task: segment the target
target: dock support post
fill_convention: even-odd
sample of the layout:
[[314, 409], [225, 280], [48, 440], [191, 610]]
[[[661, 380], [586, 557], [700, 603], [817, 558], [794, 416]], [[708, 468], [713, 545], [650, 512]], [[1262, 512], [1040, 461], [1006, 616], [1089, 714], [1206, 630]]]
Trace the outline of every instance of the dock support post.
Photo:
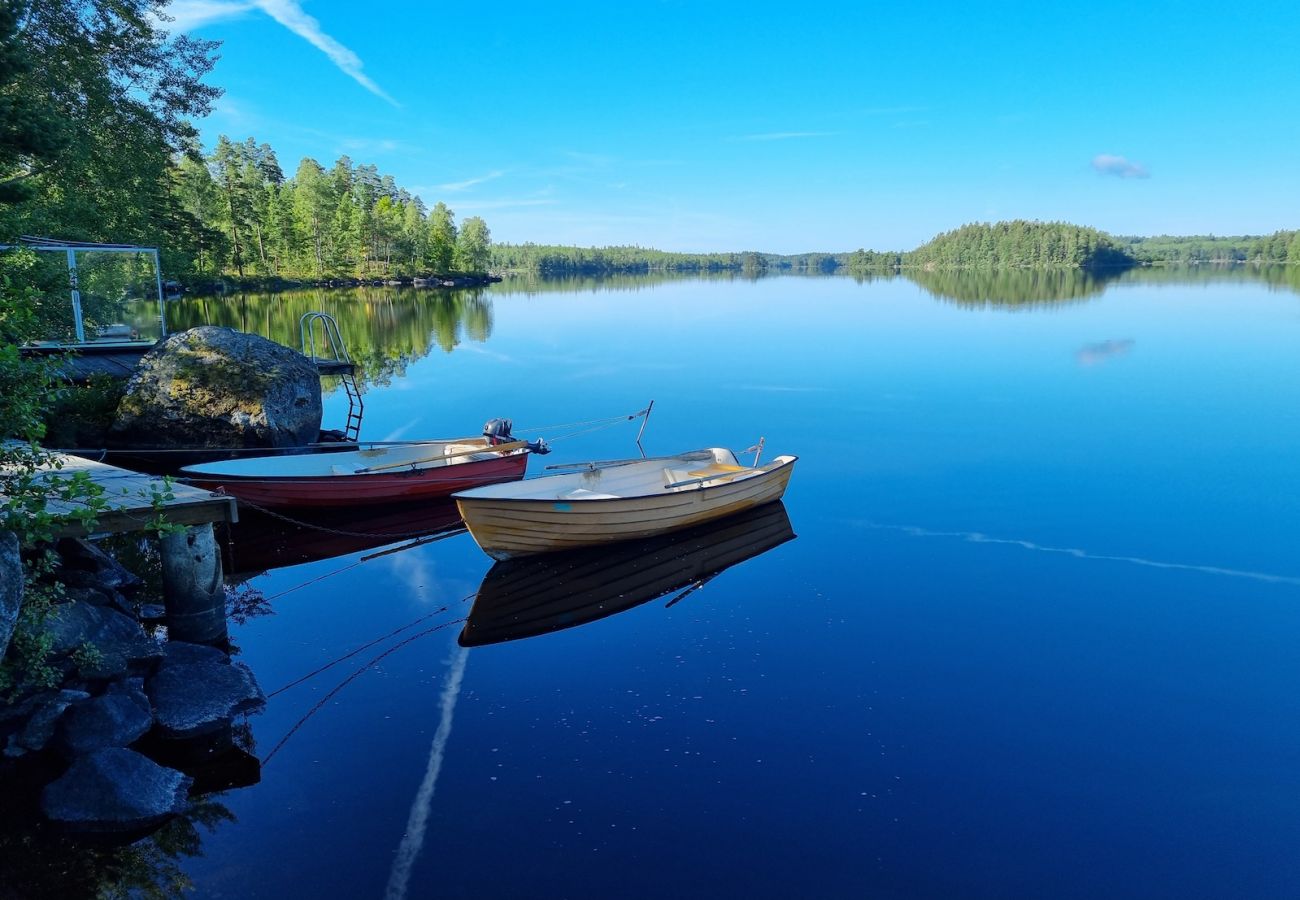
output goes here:
[[222, 561], [211, 523], [186, 528], [160, 537], [160, 543], [166, 617], [169, 639], [214, 646], [225, 646], [228, 641]]

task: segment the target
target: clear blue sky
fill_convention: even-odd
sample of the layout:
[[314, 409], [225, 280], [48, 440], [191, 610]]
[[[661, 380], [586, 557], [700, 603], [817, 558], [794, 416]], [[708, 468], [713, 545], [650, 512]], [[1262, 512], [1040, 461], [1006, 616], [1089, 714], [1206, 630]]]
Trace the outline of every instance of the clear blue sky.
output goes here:
[[909, 249], [937, 232], [971, 221], [1011, 218], [1064, 219], [1119, 233], [1263, 233], [1300, 226], [1300, 22], [1294, 4], [956, 3], [437, 3], [412, 0], [175, 0], [175, 26], [224, 43], [212, 80], [227, 92], [201, 128], [209, 147], [219, 134], [270, 142], [289, 174], [304, 155], [328, 165], [340, 154], [375, 164], [431, 203], [444, 199], [460, 216], [483, 215], [497, 241], [593, 244], [633, 243], [673, 250], [803, 250]]

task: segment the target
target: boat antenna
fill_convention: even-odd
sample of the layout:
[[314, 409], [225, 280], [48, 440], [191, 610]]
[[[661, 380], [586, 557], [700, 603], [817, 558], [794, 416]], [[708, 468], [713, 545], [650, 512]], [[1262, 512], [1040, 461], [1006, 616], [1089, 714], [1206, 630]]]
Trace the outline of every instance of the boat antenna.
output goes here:
[[636, 438], [636, 444], [644, 459], [647, 455], [641, 441], [654, 405], [655, 401], [652, 399], [644, 410], [636, 414], [642, 417], [642, 422]]

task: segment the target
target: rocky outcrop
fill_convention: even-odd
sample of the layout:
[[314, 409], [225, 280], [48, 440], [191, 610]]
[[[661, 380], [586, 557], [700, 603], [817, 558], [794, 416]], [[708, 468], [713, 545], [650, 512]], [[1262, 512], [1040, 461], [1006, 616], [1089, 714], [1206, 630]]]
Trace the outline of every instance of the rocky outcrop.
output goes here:
[[15, 534], [10, 531], [1, 531], [0, 536], [0, 659], [4, 656], [15, 628], [23, 596], [24, 576], [22, 562], [19, 553], [19, 543]]
[[173, 641], [166, 644], [166, 654], [157, 672], [146, 687], [158, 726], [164, 736], [176, 739], [195, 737], [223, 728], [234, 715], [258, 710], [265, 706], [265, 697], [248, 667], [240, 663], [232, 663], [222, 651], [209, 647]]
[[262, 337], [215, 326], [202, 326], [171, 336], [145, 355], [127, 386], [108, 439], [116, 446], [160, 448], [203, 447], [299, 447], [318, 438], [322, 412], [319, 374], [314, 363], [296, 351]]
[[75, 761], [61, 777], [47, 786], [42, 795], [42, 810], [49, 819], [85, 831], [131, 831], [148, 828], [186, 809], [188, 792], [192, 780], [177, 771], [160, 766], [139, 753], [123, 748], [101, 749]]
[[122, 688], [74, 705], [60, 718], [56, 744], [65, 757], [72, 758], [110, 747], [126, 747], [143, 737], [152, 727], [153, 719], [149, 702], [138, 684], [133, 687]]
[[93, 679], [108, 679], [126, 672], [132, 663], [142, 663], [162, 656], [162, 646], [145, 635], [135, 620], [112, 608], [84, 603], [69, 603], [59, 605], [49, 624], [49, 630], [53, 640], [52, 653], [57, 656], [69, 655], [84, 647], [93, 648], [96, 652], [94, 660], [85, 663], [80, 670], [81, 677]]
[[40, 694], [28, 700], [24, 705], [26, 714], [30, 716], [20, 730], [10, 736], [4, 751], [6, 756], [16, 757], [44, 749], [53, 737], [60, 718], [71, 705], [88, 698], [89, 694], [83, 691], [65, 689]]

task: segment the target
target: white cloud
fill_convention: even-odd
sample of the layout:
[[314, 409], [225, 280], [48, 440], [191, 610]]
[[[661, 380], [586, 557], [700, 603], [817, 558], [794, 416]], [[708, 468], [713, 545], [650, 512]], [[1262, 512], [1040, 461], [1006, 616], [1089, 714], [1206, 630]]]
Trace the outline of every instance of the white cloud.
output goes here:
[[495, 170], [482, 175], [457, 182], [447, 183], [435, 186], [437, 190], [452, 192], [458, 192], [467, 190], [477, 185], [497, 179], [505, 175], [505, 171]]
[[1119, 155], [1099, 154], [1091, 160], [1091, 166], [1098, 174], [1107, 175], [1123, 178], [1149, 178], [1150, 174], [1147, 168], [1143, 165]]
[[188, 31], [210, 23], [238, 17], [255, 8], [255, 4], [250, 0], [175, 0], [164, 10], [168, 20], [159, 20], [168, 31]]
[[343, 72], [372, 93], [395, 106], [400, 105], [364, 73], [362, 60], [357, 54], [331, 36], [324, 32], [319, 21], [304, 11], [299, 0], [176, 0], [167, 10], [166, 14], [171, 21], [162, 21], [162, 25], [171, 31], [187, 31], [207, 24], [239, 17], [252, 10], [259, 10], [321, 51]]

